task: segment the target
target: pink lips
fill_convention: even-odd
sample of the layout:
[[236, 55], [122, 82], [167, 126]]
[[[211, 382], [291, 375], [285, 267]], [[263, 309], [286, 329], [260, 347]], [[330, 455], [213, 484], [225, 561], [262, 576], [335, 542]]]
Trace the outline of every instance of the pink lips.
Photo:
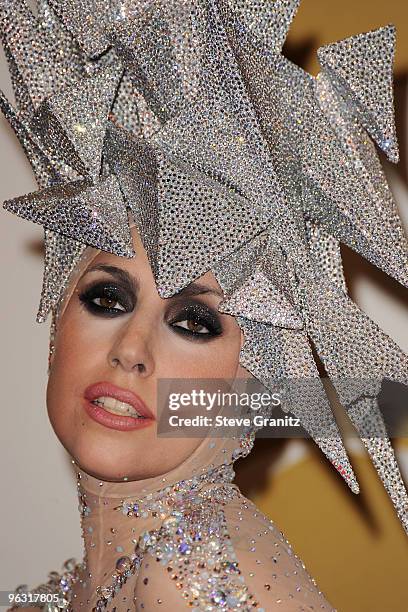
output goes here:
[[[85, 403], [84, 407], [87, 413], [92, 419], [109, 428], [125, 431], [142, 428], [152, 424], [156, 420], [154, 416], [140, 397], [131, 391], [116, 386], [111, 383], [105, 382], [99, 382], [86, 388], [84, 393]], [[96, 399], [103, 396], [107, 397], [111, 397], [123, 402], [130, 404], [142, 417], [123, 416], [110, 413], [101, 406], [91, 403]]]

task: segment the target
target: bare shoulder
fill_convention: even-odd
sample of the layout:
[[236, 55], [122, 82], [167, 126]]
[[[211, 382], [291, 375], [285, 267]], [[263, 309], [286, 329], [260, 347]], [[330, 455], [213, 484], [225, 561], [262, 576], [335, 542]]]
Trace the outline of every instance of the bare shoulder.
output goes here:
[[319, 609], [329, 611], [334, 610], [321, 591], [302, 560], [295, 552], [292, 546], [274, 522], [268, 517], [250, 500], [241, 495], [225, 507], [224, 511], [226, 519], [227, 530], [240, 574], [249, 590], [265, 610], [272, 610], [279, 605], [282, 610], [298, 610], [300, 605], [306, 610]]
[[226, 503], [205, 501], [198, 507], [166, 526], [160, 538], [154, 539], [146, 551], [138, 574], [134, 593], [137, 612], [186, 607], [209, 609], [224, 606], [234, 609], [245, 604], [264, 611], [294, 612], [303, 609], [307, 611], [319, 609], [328, 612], [333, 610], [281, 532], [251, 501], [239, 494]]

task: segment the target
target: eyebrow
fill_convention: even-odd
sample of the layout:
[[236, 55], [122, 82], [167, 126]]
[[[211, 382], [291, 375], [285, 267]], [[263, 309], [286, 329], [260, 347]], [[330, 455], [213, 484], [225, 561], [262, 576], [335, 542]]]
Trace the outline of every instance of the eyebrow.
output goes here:
[[[115, 266], [104, 264], [97, 264], [86, 270], [85, 275], [92, 272], [101, 271], [108, 273], [123, 283], [128, 285], [133, 291], [136, 294], [141, 284], [127, 271], [121, 268]], [[174, 299], [189, 297], [205, 294], [213, 294], [224, 299], [224, 295], [221, 290], [199, 282], [194, 281], [170, 297]]]
[[139, 287], [139, 283], [125, 270], [121, 268], [115, 266], [104, 264], [97, 264], [86, 270], [84, 276], [89, 273], [100, 271], [105, 272], [113, 276], [118, 280], [127, 285], [132, 289], [135, 294], [137, 293]]

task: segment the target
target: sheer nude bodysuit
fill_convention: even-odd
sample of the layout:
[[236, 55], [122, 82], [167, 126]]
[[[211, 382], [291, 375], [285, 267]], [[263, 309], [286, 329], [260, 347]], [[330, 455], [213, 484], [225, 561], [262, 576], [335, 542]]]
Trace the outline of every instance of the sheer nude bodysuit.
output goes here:
[[66, 598], [72, 611], [107, 610], [111, 612], [170, 610], [191, 610], [196, 611], [235, 610], [266, 612], [277, 610], [290, 611], [333, 610], [281, 532], [232, 482], [234, 476], [233, 461], [250, 449], [241, 450], [236, 439], [205, 438], [186, 461], [165, 474], [139, 481], [109, 482], [97, 479], [76, 466], [79, 502], [84, 549], [83, 563], [76, 565], [74, 581], [68, 583]]

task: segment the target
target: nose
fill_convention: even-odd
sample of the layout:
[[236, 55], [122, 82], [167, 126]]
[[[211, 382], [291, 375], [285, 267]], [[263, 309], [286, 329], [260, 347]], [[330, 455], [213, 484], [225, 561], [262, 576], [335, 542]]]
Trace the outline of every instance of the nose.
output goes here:
[[154, 370], [154, 360], [151, 351], [151, 337], [148, 323], [139, 313], [133, 317], [122, 327], [118, 331], [112, 346], [108, 354], [108, 362], [110, 367], [115, 368], [121, 368], [127, 372], [135, 372], [144, 377], [151, 375]]

